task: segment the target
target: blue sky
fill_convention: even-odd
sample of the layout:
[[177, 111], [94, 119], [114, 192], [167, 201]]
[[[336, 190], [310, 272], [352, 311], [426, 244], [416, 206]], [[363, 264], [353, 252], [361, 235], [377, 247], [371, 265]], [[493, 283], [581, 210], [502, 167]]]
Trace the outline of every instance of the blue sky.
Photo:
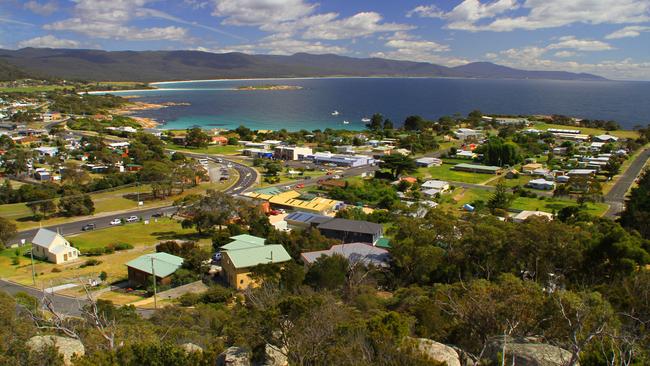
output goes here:
[[475, 61], [488, 61], [519, 68], [541, 70], [561, 70], [593, 73], [616, 79], [650, 80], [650, 0], [330, 0], [317, 2], [306, 0], [0, 0], [0, 48], [44, 47], [63, 48], [96, 48], [110, 50], [160, 50], [187, 49], [220, 52], [234, 51], [265, 54], [332, 53], [357, 57], [376, 57], [429, 62], [453, 66]]

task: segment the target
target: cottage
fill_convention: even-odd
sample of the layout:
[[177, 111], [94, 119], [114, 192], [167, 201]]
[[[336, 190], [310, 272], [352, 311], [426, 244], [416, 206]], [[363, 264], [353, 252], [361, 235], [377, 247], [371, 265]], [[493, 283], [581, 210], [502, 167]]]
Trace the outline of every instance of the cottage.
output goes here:
[[530, 163], [522, 166], [522, 169], [521, 169], [523, 173], [530, 173], [535, 170], [538, 169], [543, 168], [543, 164], [537, 163]]
[[475, 130], [466, 128], [459, 128], [455, 133], [456, 137], [460, 140], [464, 140], [473, 138], [476, 139], [481, 138], [483, 135], [482, 131]]
[[257, 286], [258, 284], [250, 275], [251, 268], [261, 264], [282, 263], [292, 260], [290, 256], [281, 244], [265, 244], [266, 239], [248, 235], [240, 235], [231, 237], [234, 241], [223, 246], [221, 253], [222, 257], [221, 262], [225, 279], [229, 285], [239, 290]]
[[77, 259], [80, 254], [79, 250], [71, 246], [71, 245], [62, 235], [41, 227], [32, 240], [32, 252], [35, 257], [42, 258], [50, 262], [57, 264], [69, 262]]
[[339, 255], [345, 257], [351, 264], [360, 263], [366, 265], [371, 265], [377, 267], [388, 268], [390, 264], [390, 253], [385, 249], [381, 248], [365, 243], [346, 243], [348, 244], [333, 245], [330, 249], [326, 250], [307, 252], [301, 253], [301, 259], [306, 266], [312, 265], [317, 259], [323, 256], [328, 256]]
[[363, 242], [373, 244], [383, 235], [383, 227], [379, 224], [358, 220], [352, 220], [337, 218], [335, 218], [318, 225], [317, 227], [321, 233], [328, 238], [340, 240], [344, 243]]
[[441, 192], [444, 192], [450, 189], [450, 185], [449, 182], [440, 180], [428, 180], [422, 184], [421, 187], [423, 189], [433, 189], [437, 190]]
[[545, 190], [553, 190], [555, 187], [555, 183], [551, 181], [549, 181], [545, 179], [535, 179], [528, 182], [527, 186], [534, 189]]
[[417, 167], [427, 167], [438, 166], [442, 165], [442, 160], [437, 158], [424, 157], [422, 158], [416, 159], [415, 162]]
[[520, 223], [531, 217], [535, 216], [540, 217], [544, 217], [548, 219], [549, 220], [553, 220], [553, 216], [551, 213], [540, 211], [531, 211], [525, 210], [520, 212], [511, 219], [515, 222]]
[[139, 257], [126, 263], [128, 274], [129, 287], [148, 286], [151, 282], [151, 276], [155, 276], [156, 282], [162, 285], [167, 285], [171, 284], [171, 277], [183, 264], [183, 258], [159, 251], [158, 253], [146, 254]]
[[211, 136], [210, 141], [211, 144], [220, 145], [225, 145], [228, 143], [228, 139], [227, 138], [223, 136], [218, 135], [216, 136]]
[[474, 159], [476, 156], [476, 154], [471, 151], [465, 150], [461, 150], [456, 152], [456, 158], [463, 159]]

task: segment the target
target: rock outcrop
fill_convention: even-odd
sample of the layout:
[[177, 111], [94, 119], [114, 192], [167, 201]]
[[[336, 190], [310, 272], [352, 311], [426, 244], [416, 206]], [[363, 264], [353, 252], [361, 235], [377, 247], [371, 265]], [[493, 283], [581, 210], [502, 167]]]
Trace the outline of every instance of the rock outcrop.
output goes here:
[[35, 352], [40, 352], [44, 350], [48, 347], [54, 346], [63, 358], [65, 365], [72, 365], [72, 359], [75, 355], [81, 357], [85, 355], [85, 347], [79, 340], [70, 338], [52, 335], [45, 335], [43, 336], [35, 336], [29, 339], [26, 344], [29, 349]]
[[216, 366], [250, 366], [251, 364], [250, 360], [251, 356], [249, 352], [242, 348], [233, 346], [227, 349], [217, 357]]
[[203, 348], [193, 343], [185, 343], [179, 346], [185, 351], [185, 352], [190, 353], [196, 352], [201, 353], [203, 352]]
[[457, 352], [453, 348], [432, 340], [424, 338], [415, 338], [416, 345], [418, 350], [430, 358], [435, 361], [442, 362], [446, 362], [448, 366], [461, 366], [460, 358]]
[[[571, 353], [564, 349], [548, 344], [533, 341], [529, 343], [527, 339], [515, 339], [507, 338], [505, 346], [506, 364], [515, 364], [518, 366], [564, 366], [571, 358]], [[501, 355], [503, 351], [504, 340], [501, 338], [491, 342], [486, 351], [486, 355], [494, 362], [501, 363]]]
[[270, 344], [265, 344], [265, 353], [264, 362], [261, 366], [288, 366], [288, 358], [282, 350], [275, 346]]

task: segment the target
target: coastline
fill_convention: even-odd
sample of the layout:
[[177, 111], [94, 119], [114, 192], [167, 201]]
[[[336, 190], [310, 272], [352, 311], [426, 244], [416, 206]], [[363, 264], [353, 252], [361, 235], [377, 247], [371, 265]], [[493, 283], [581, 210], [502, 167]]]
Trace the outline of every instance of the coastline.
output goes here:
[[[149, 103], [134, 101], [130, 101], [125, 106], [111, 111], [111, 113], [123, 116], [128, 116], [134, 120], [144, 128], [155, 128], [162, 124], [153, 118], [146, 117], [132, 116], [132, 114], [141, 111], [160, 109], [166, 108], [172, 106], [187, 106], [191, 104], [187, 103], [175, 103], [171, 102], [159, 103]], [[133, 96], [130, 98], [137, 98], [137, 96]]]

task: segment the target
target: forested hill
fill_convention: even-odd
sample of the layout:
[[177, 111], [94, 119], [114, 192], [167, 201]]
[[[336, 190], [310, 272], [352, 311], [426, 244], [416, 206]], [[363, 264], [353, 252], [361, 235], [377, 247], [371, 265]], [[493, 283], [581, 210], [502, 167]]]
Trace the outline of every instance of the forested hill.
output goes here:
[[355, 58], [330, 54], [318, 55], [300, 53], [289, 56], [269, 55], [251, 55], [240, 53], [229, 53], [219, 54], [195, 51], [118, 51], [25, 48], [18, 50], [0, 50], [0, 76], [7, 67], [20, 71], [25, 74], [36, 74], [54, 78], [115, 81], [150, 81], [227, 78], [253, 78], [331, 76], [401, 76], [424, 77], [454, 77], [573, 80], [604, 80], [604, 78], [591, 74], [548, 71], [525, 71], [484, 62], [478, 62], [456, 67], [448, 67], [422, 62], [401, 61], [376, 58]]

